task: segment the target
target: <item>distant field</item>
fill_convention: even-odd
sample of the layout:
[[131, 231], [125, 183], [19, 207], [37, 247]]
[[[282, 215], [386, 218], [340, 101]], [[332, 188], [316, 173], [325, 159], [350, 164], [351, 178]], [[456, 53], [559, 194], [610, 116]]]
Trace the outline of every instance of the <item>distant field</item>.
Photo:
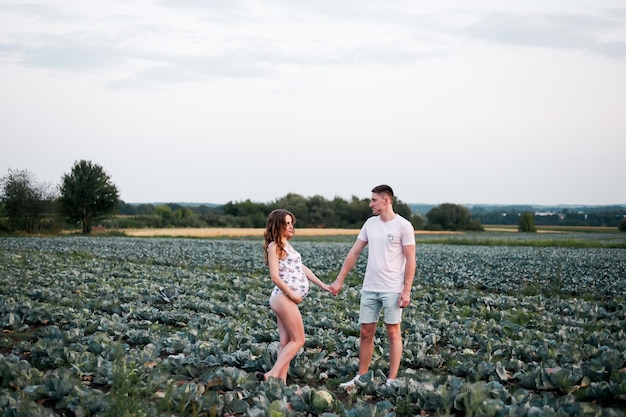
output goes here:
[[[221, 237], [263, 236], [264, 229], [260, 228], [174, 228], [152, 229], [142, 228], [140, 229], [121, 229], [127, 236], [142, 237], [174, 236], [177, 237]], [[359, 229], [336, 229], [314, 228], [296, 228], [296, 236], [357, 236]], [[455, 232], [440, 232], [418, 231], [417, 234], [450, 234]]]
[[[259, 237], [263, 236], [264, 228], [138, 228], [136, 229], [119, 229], [128, 236], [139, 237], [200, 237]], [[611, 227], [575, 226], [537, 226], [537, 233], [541, 234], [548, 233], [577, 233], [586, 232], [609, 233], [618, 233], [617, 228]], [[296, 228], [296, 236], [357, 236], [359, 229], [310, 228]], [[484, 225], [485, 232], [517, 232], [518, 225]], [[418, 230], [415, 235], [455, 235], [464, 234], [467, 232], [435, 231], [430, 231]]]
[[[228, 237], [251, 236], [263, 236], [264, 229], [260, 228], [172, 228], [154, 229], [143, 228], [139, 229], [121, 229], [127, 236], [145, 237], [168, 236], [193, 237], [218, 237], [223, 236]], [[307, 236], [325, 236], [348, 235], [358, 235], [358, 229], [305, 229], [296, 229], [296, 235]]]
[[[588, 232], [611, 233], [617, 233], [618, 231], [617, 227], [588, 226], [537, 226], [537, 233], [551, 233], [555, 232], [559, 233], [570, 232]], [[500, 232], [515, 232], [519, 229], [517, 225], [484, 225], [485, 231]]]

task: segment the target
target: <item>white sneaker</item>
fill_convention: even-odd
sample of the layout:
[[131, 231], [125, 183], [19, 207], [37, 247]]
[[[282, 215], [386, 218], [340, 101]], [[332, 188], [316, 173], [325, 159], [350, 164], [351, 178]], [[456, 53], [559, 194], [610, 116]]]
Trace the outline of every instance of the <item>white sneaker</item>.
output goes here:
[[342, 388], [350, 388], [355, 385], [356, 381], [358, 381], [360, 377], [361, 376], [357, 374], [355, 377], [348, 381], [340, 384], [339, 387]]
[[391, 386], [396, 380], [397, 379], [392, 379], [388, 378], [385, 383], [386, 386]]

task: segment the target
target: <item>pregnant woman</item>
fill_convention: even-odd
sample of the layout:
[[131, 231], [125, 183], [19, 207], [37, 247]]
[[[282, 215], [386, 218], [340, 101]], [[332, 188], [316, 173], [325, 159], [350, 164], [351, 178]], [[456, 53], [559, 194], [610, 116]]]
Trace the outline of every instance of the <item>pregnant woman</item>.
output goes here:
[[264, 379], [279, 378], [285, 383], [291, 361], [303, 346], [305, 341], [304, 328], [298, 305], [309, 292], [309, 280], [330, 293], [330, 287], [324, 283], [307, 267], [302, 263], [301, 256], [288, 242], [294, 236], [296, 217], [285, 209], [276, 209], [269, 214], [264, 235], [264, 255], [274, 287], [270, 297], [270, 307], [277, 317], [280, 345], [276, 361], [271, 370], [264, 374]]

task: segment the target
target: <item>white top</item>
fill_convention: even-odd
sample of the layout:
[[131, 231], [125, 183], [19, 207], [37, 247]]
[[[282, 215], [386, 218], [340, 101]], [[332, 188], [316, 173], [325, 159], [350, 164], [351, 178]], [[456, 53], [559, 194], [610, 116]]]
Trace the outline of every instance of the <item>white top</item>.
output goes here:
[[398, 293], [402, 292], [404, 285], [405, 260], [402, 247], [416, 244], [414, 228], [408, 220], [396, 214], [395, 218], [387, 222], [382, 221], [379, 216], [369, 217], [361, 229], [357, 238], [368, 243], [368, 260], [362, 290], [374, 292], [389, 292]]
[[[278, 264], [280, 277], [289, 287], [291, 291], [303, 298], [309, 293], [309, 282], [302, 267], [302, 261], [300, 253], [295, 250], [290, 244], [287, 244], [285, 248], [287, 255], [285, 259], [279, 259]], [[282, 291], [275, 285], [269, 299]]]

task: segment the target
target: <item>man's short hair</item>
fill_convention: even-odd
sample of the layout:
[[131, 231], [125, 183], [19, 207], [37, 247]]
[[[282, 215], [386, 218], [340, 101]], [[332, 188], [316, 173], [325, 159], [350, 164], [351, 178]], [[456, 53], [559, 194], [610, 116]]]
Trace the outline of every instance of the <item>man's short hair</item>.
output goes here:
[[379, 185], [375, 187], [371, 190], [372, 193], [381, 194], [385, 194], [392, 198], [394, 197], [394, 194], [392, 188], [388, 185], [382, 184], [384, 185]]

